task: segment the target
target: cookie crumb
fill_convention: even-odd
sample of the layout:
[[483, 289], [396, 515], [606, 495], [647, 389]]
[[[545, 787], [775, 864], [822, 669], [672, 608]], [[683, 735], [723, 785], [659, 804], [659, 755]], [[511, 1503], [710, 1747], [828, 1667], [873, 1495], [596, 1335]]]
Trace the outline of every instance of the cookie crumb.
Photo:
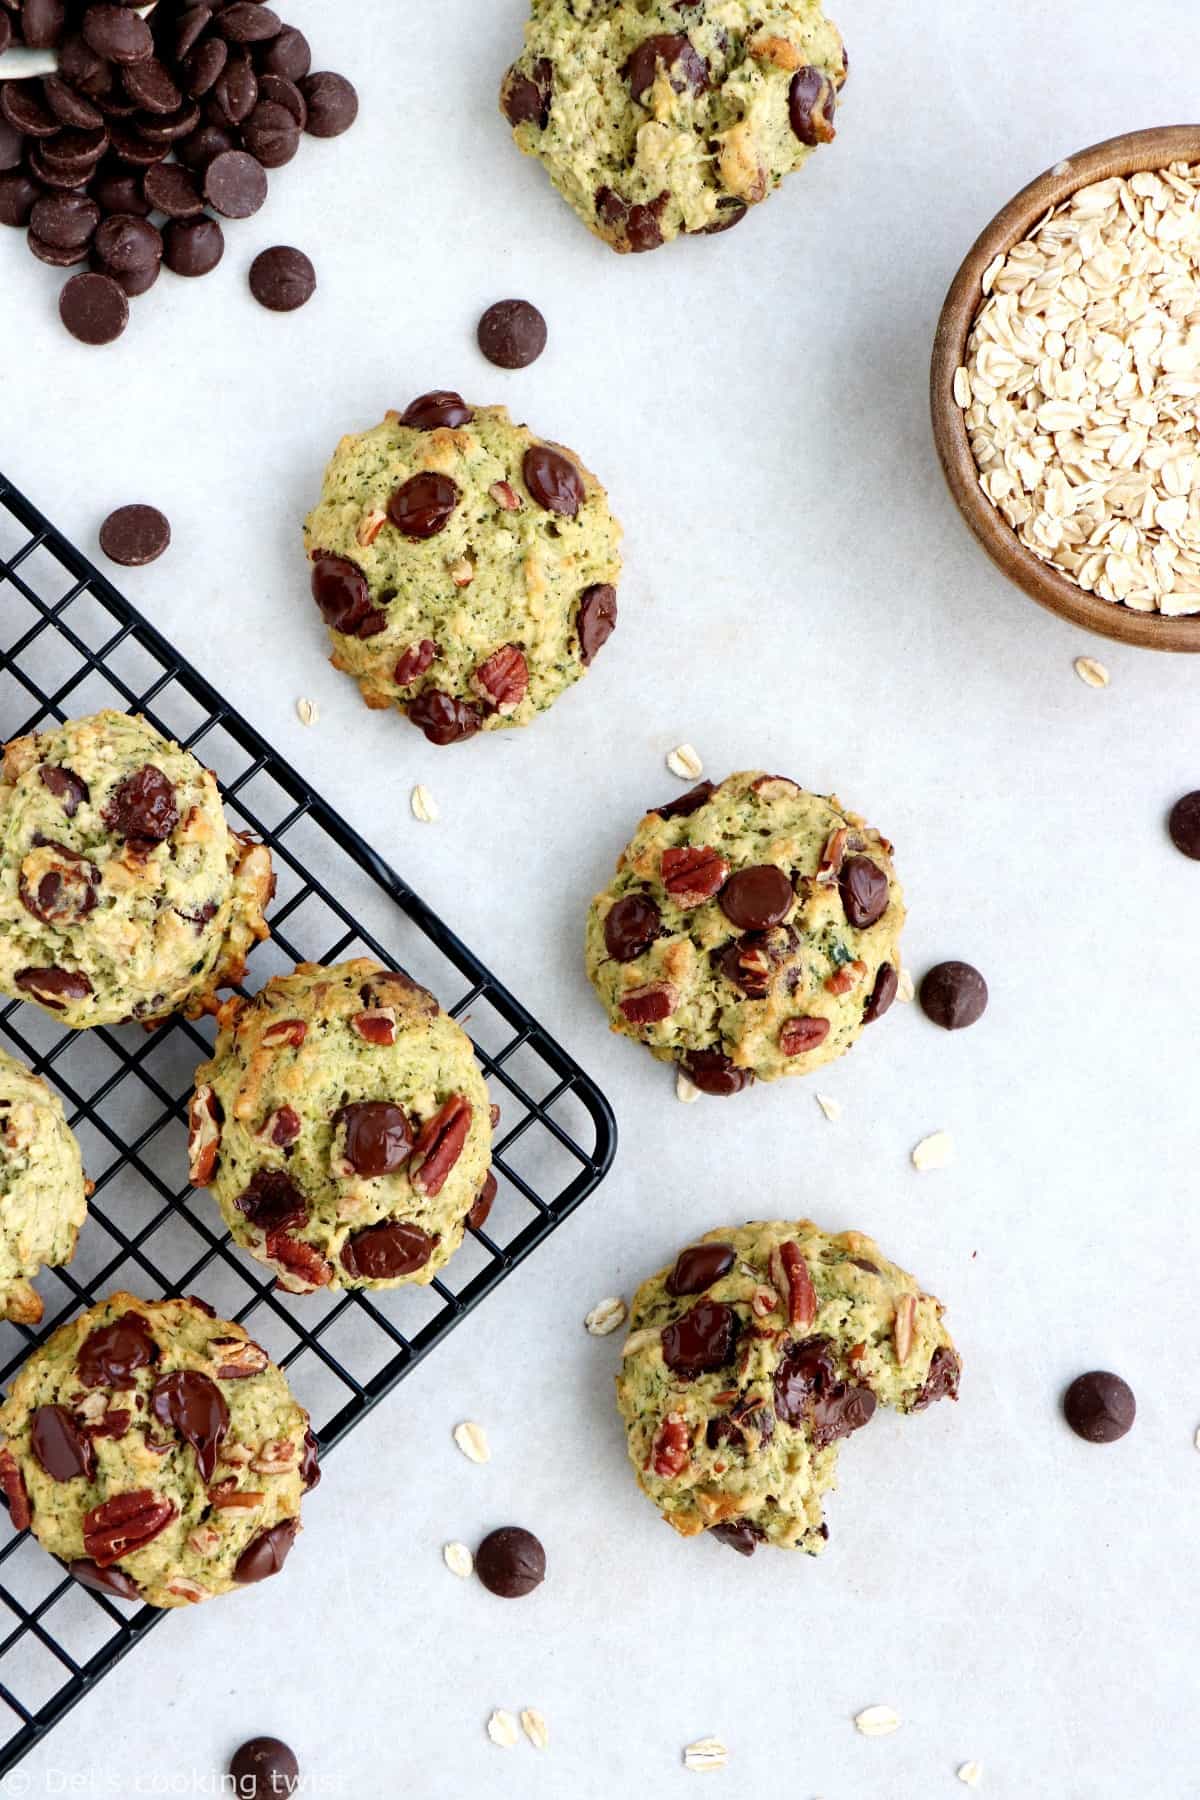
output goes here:
[[618, 1329], [627, 1319], [627, 1307], [622, 1298], [612, 1297], [599, 1302], [587, 1315], [584, 1322], [589, 1334], [596, 1336], [606, 1336]]
[[421, 783], [413, 787], [410, 798], [411, 809], [414, 816], [419, 822], [428, 823], [435, 822], [439, 816], [439, 809], [429, 789]]
[[716, 1737], [708, 1737], [696, 1741], [686, 1747], [683, 1753], [684, 1767], [693, 1772], [713, 1772], [728, 1766], [729, 1753], [725, 1745]]
[[983, 1766], [980, 1762], [971, 1760], [962, 1764], [957, 1771], [958, 1780], [969, 1787], [976, 1788], [982, 1786], [983, 1776]]
[[539, 1710], [532, 1708], [522, 1709], [520, 1716], [521, 1726], [526, 1736], [535, 1749], [540, 1751], [549, 1748], [549, 1730], [544, 1716]]
[[889, 1735], [898, 1729], [901, 1723], [900, 1715], [889, 1705], [876, 1705], [867, 1708], [855, 1716], [854, 1723], [861, 1735], [876, 1736]]
[[828, 1121], [834, 1122], [840, 1118], [842, 1110], [840, 1101], [831, 1096], [818, 1093], [815, 1097], [818, 1105]]
[[693, 1103], [701, 1098], [701, 1091], [681, 1069], [677, 1072], [676, 1081], [676, 1096], [679, 1101], [688, 1104]]
[[517, 1722], [512, 1713], [502, 1709], [496, 1709], [489, 1718], [487, 1724], [487, 1733], [492, 1742], [501, 1748], [512, 1748], [517, 1744], [519, 1736]]
[[318, 721], [320, 716], [319, 707], [316, 701], [306, 697], [301, 697], [296, 702], [296, 711], [300, 721], [306, 727], [315, 725]]
[[454, 1428], [453, 1437], [458, 1448], [470, 1460], [478, 1464], [488, 1463], [491, 1455], [489, 1443], [482, 1427], [473, 1421], [463, 1421]]
[[1090, 687], [1100, 689], [1106, 688], [1110, 683], [1110, 675], [1108, 669], [1096, 659], [1085, 656], [1080, 656], [1074, 660], [1074, 669], [1080, 680]]
[[448, 1569], [461, 1579], [468, 1579], [473, 1572], [474, 1560], [471, 1551], [464, 1543], [453, 1541], [443, 1545], [443, 1559]]
[[694, 781], [703, 774], [703, 762], [696, 750], [691, 744], [686, 742], [677, 746], [669, 752], [666, 758], [668, 769], [680, 779]]
[[912, 1150], [911, 1159], [914, 1168], [921, 1172], [945, 1168], [954, 1160], [954, 1145], [949, 1133], [943, 1130], [934, 1133], [921, 1140]]

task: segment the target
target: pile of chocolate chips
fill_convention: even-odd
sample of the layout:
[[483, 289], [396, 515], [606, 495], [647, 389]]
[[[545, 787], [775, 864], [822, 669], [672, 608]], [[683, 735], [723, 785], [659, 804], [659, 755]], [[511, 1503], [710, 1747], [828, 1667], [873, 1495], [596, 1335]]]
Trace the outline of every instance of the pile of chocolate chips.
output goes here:
[[149, 16], [118, 0], [0, 0], [0, 54], [12, 43], [58, 52], [59, 72], [43, 79], [0, 82], [0, 223], [26, 229], [30, 252], [56, 268], [90, 264], [93, 276], [68, 282], [60, 310], [67, 328], [87, 342], [107, 342], [120, 333], [128, 314], [126, 300], [152, 287], [163, 263], [179, 276], [200, 276], [217, 267], [225, 246], [218, 215], [237, 219], [255, 214], [267, 197], [267, 170], [281, 167], [295, 156], [302, 131], [330, 138], [348, 129], [358, 113], [357, 94], [345, 77], [312, 70], [309, 42], [260, 0], [161, 0]]

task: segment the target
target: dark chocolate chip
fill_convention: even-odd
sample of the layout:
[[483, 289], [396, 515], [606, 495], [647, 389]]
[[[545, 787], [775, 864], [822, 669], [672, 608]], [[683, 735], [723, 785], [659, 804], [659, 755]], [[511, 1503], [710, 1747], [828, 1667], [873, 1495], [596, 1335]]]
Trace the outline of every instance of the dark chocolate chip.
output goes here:
[[241, 1800], [275, 1800], [279, 1796], [290, 1796], [299, 1792], [300, 1776], [298, 1760], [290, 1748], [279, 1739], [268, 1737], [260, 1737], [245, 1742], [235, 1753], [229, 1765], [229, 1774], [233, 1783], [233, 1793]]
[[103, 114], [85, 95], [79, 92], [59, 75], [43, 78], [42, 93], [47, 106], [63, 124], [81, 130], [95, 130], [103, 126]]
[[947, 1030], [957, 1030], [971, 1026], [983, 1015], [988, 1003], [988, 990], [986, 980], [974, 967], [963, 962], [950, 960], [936, 965], [926, 973], [921, 983], [919, 997], [922, 1009], [933, 1022]]
[[123, 65], [131, 65], [152, 56], [154, 43], [149, 24], [127, 5], [101, 3], [88, 6], [82, 17], [82, 34], [88, 46], [98, 55], [108, 61]]
[[307, 104], [294, 80], [278, 74], [260, 74], [259, 81], [260, 102], [269, 101], [281, 106], [289, 113], [302, 132], [307, 120]]
[[340, 1126], [344, 1135], [344, 1156], [356, 1173], [367, 1178], [375, 1178], [396, 1172], [408, 1162], [414, 1142], [414, 1135], [408, 1116], [400, 1106], [387, 1102], [359, 1102], [343, 1106], [334, 1116], [334, 1127]]
[[832, 81], [818, 68], [807, 66], [794, 73], [789, 86], [788, 101], [789, 120], [794, 136], [809, 148], [832, 141], [836, 134], [834, 122], [837, 104], [837, 91]]
[[144, 176], [137, 171], [117, 165], [110, 167], [101, 167], [89, 185], [89, 192], [105, 214], [128, 214], [144, 217], [152, 210], [144, 195]]
[[341, 1256], [342, 1265], [353, 1278], [374, 1281], [400, 1279], [424, 1267], [429, 1261], [436, 1247], [436, 1240], [418, 1225], [400, 1220], [385, 1220], [360, 1231], [346, 1241]]
[[268, 75], [283, 77], [294, 83], [299, 81], [309, 74], [311, 67], [311, 49], [303, 32], [293, 26], [284, 26], [278, 35], [263, 45], [258, 55], [259, 76]]
[[44, 786], [59, 800], [65, 814], [69, 818], [73, 818], [80, 804], [90, 799], [90, 791], [87, 784], [73, 771], [64, 765], [43, 764], [40, 768], [40, 778]]
[[876, 1409], [876, 1396], [869, 1387], [838, 1379], [829, 1338], [813, 1337], [788, 1347], [777, 1369], [774, 1382], [774, 1400], [777, 1417], [796, 1429], [809, 1428], [815, 1448], [822, 1448], [836, 1440], [848, 1436], [868, 1423]]
[[561, 516], [574, 518], [584, 503], [586, 494], [583, 481], [575, 464], [559, 451], [543, 444], [534, 444], [525, 452], [522, 468], [524, 483], [535, 502], [545, 509]]
[[947, 1346], [940, 1346], [934, 1351], [926, 1381], [911, 1404], [914, 1411], [922, 1410], [943, 1398], [957, 1399], [961, 1367], [957, 1353]]
[[492, 1531], [479, 1545], [475, 1558], [475, 1570], [483, 1585], [496, 1596], [507, 1598], [522, 1597], [534, 1591], [546, 1577], [546, 1556], [543, 1546], [535, 1535], [520, 1527], [508, 1526]]
[[141, 504], [131, 504], [111, 512], [100, 527], [99, 540], [102, 551], [112, 561], [125, 567], [141, 567], [157, 559], [169, 546], [171, 539], [170, 525], [164, 514], [154, 507]]
[[703, 780], [690, 790], [676, 799], [649, 809], [663, 819], [669, 819], [690, 816], [706, 804], [715, 790], [714, 785], [711, 781]]
[[191, 4], [180, 11], [175, 23], [174, 52], [177, 61], [186, 57], [201, 38], [212, 21], [213, 7], [207, 4]]
[[39, 199], [33, 208], [29, 226], [42, 243], [61, 249], [86, 249], [100, 220], [100, 209], [95, 201], [82, 194], [56, 192]]
[[14, 981], [16, 987], [51, 1011], [63, 1011], [69, 1003], [81, 1000], [93, 991], [90, 979], [81, 971], [71, 971], [51, 964], [45, 967], [26, 967], [15, 972]]
[[481, 1229], [490, 1215], [498, 1190], [497, 1177], [490, 1169], [475, 1201], [466, 1217], [466, 1226], [474, 1230]]
[[107, 1387], [126, 1389], [133, 1387], [136, 1371], [153, 1363], [157, 1357], [157, 1347], [149, 1326], [142, 1314], [130, 1311], [122, 1315], [106, 1326], [94, 1329], [84, 1341], [78, 1354], [77, 1368], [80, 1381], [86, 1388]]
[[891, 1007], [898, 991], [899, 979], [896, 969], [890, 964], [884, 963], [879, 969], [873, 990], [864, 1008], [863, 1023], [874, 1022], [885, 1014]]
[[142, 110], [158, 115], [168, 115], [177, 112], [182, 105], [184, 97], [167, 68], [156, 57], [150, 57], [125, 70], [122, 77], [122, 85], [129, 96]]
[[708, 65], [686, 36], [675, 34], [656, 34], [643, 40], [627, 59], [623, 71], [629, 81], [634, 99], [644, 100], [656, 81], [659, 67], [666, 69], [671, 87], [678, 94], [689, 89], [696, 94], [704, 93], [709, 84]]
[[609, 955], [618, 962], [625, 963], [635, 960], [662, 934], [661, 912], [654, 900], [645, 894], [635, 892], [621, 897], [611, 907], [604, 920], [604, 936]]
[[339, 74], [322, 71], [306, 75], [298, 83], [308, 108], [306, 129], [310, 135], [320, 138], [331, 138], [341, 134], [354, 124], [358, 111], [358, 96], [352, 84]]
[[241, 1555], [233, 1571], [233, 1579], [240, 1584], [254, 1584], [277, 1574], [282, 1568], [291, 1550], [299, 1524], [298, 1519], [289, 1519], [258, 1535]]
[[258, 101], [258, 82], [252, 63], [244, 51], [230, 54], [211, 91], [208, 108], [214, 122], [225, 125], [238, 126], [250, 115]]
[[417, 397], [406, 409], [398, 422], [403, 426], [421, 430], [432, 430], [444, 427], [456, 428], [472, 421], [474, 417], [473, 409], [466, 404], [458, 393], [448, 390], [437, 390]]
[[710, 1528], [710, 1534], [743, 1556], [752, 1556], [758, 1544], [765, 1540], [765, 1533], [753, 1521], [741, 1519], [723, 1522]]
[[82, 1558], [71, 1561], [68, 1565], [69, 1572], [78, 1583], [91, 1590], [129, 1600], [140, 1600], [140, 1591], [132, 1578], [116, 1566], [101, 1567], [90, 1559]]
[[1091, 1443], [1109, 1443], [1124, 1437], [1134, 1425], [1136, 1413], [1136, 1401], [1132, 1390], [1120, 1376], [1108, 1371], [1092, 1371], [1075, 1378], [1063, 1397], [1063, 1411], [1068, 1424], [1077, 1435]]
[[548, 58], [538, 58], [528, 76], [514, 66], [507, 71], [501, 87], [501, 106], [505, 116], [514, 129], [524, 124], [534, 124], [543, 130], [548, 122], [552, 102], [553, 80], [553, 65]]
[[143, 842], [157, 843], [166, 841], [174, 831], [180, 817], [174, 783], [153, 764], [145, 764], [122, 781], [112, 793], [102, 813], [105, 824], [119, 836]]
[[735, 1251], [732, 1245], [724, 1243], [705, 1243], [691, 1246], [681, 1252], [666, 1282], [667, 1291], [674, 1296], [703, 1293], [731, 1269], [735, 1260]]
[[21, 229], [28, 225], [34, 206], [45, 189], [21, 169], [0, 172], [0, 224]]
[[95, 347], [115, 341], [125, 329], [129, 318], [128, 298], [120, 286], [111, 276], [90, 272], [74, 275], [64, 286], [59, 299], [60, 316], [68, 331], [79, 341]]
[[257, 43], [276, 37], [282, 29], [282, 22], [271, 8], [254, 0], [235, 0], [217, 13], [214, 22], [216, 30], [226, 39], [239, 44]]
[[319, 1463], [320, 1446], [316, 1437], [311, 1429], [307, 1429], [305, 1437], [299, 1467], [303, 1488], [307, 1492], [319, 1485], [321, 1478]]
[[242, 219], [252, 216], [260, 209], [267, 197], [268, 181], [261, 163], [246, 151], [230, 150], [217, 155], [204, 172], [204, 193], [209, 204], [224, 217]]
[[242, 127], [244, 147], [264, 168], [271, 169], [282, 167], [291, 161], [297, 153], [300, 139], [300, 125], [289, 109], [275, 101], [261, 98]]
[[661, 216], [671, 195], [665, 191], [649, 203], [630, 203], [605, 185], [596, 190], [595, 200], [597, 215], [608, 228], [616, 242], [635, 254], [648, 252], [662, 245]]
[[429, 688], [418, 695], [408, 704], [407, 713], [412, 723], [418, 726], [432, 743], [443, 746], [469, 738], [480, 729], [482, 718], [477, 708], [437, 689]]
[[171, 220], [164, 230], [164, 261], [169, 269], [183, 277], [200, 277], [212, 271], [220, 262], [224, 252], [224, 238], [219, 222], [205, 215], [194, 219]]
[[717, 1097], [729, 1097], [752, 1084], [755, 1078], [752, 1070], [736, 1066], [725, 1053], [715, 1048], [688, 1052], [679, 1059], [679, 1065], [685, 1075], [701, 1092]]
[[723, 1367], [732, 1359], [737, 1337], [738, 1321], [730, 1306], [703, 1299], [675, 1321], [663, 1328], [661, 1335], [663, 1359], [673, 1372], [687, 1380]]
[[185, 91], [193, 100], [199, 100], [211, 92], [224, 71], [229, 59], [229, 46], [222, 38], [208, 37], [196, 45], [181, 63], [180, 72]]
[[175, 1371], [161, 1378], [155, 1385], [150, 1396], [151, 1411], [159, 1422], [177, 1432], [195, 1451], [197, 1468], [203, 1480], [208, 1483], [214, 1474], [219, 1450], [229, 1427], [229, 1409], [220, 1389], [212, 1379], [200, 1371], [187, 1369]]
[[791, 908], [795, 897], [791, 882], [786, 873], [775, 864], [765, 863], [743, 869], [732, 875], [721, 890], [718, 900], [721, 911], [739, 931], [762, 931], [782, 922]]
[[259, 1169], [234, 1203], [237, 1209], [254, 1225], [269, 1234], [308, 1221], [308, 1205], [304, 1195], [284, 1172], [277, 1170]]
[[889, 886], [886, 874], [871, 858], [856, 854], [847, 859], [840, 872], [839, 887], [847, 920], [856, 929], [866, 929], [875, 924], [887, 910], [889, 902]]
[[306, 304], [316, 290], [316, 277], [312, 262], [303, 252], [293, 247], [277, 246], [261, 252], [252, 263], [249, 275], [249, 285], [254, 298], [266, 309], [277, 312], [291, 312]]
[[412, 540], [424, 540], [439, 534], [447, 525], [461, 496], [457, 483], [449, 476], [433, 470], [425, 470], [414, 475], [396, 489], [388, 503], [388, 516], [397, 529]]
[[65, 1482], [81, 1476], [90, 1481], [94, 1472], [95, 1454], [91, 1441], [77, 1426], [67, 1409], [59, 1405], [44, 1405], [35, 1410], [31, 1423], [31, 1451], [42, 1469], [56, 1482]]
[[1172, 808], [1168, 822], [1169, 833], [1176, 848], [1184, 855], [1195, 860], [1200, 860], [1200, 791], [1193, 791], [1179, 799]]
[[20, 133], [39, 139], [52, 138], [61, 128], [61, 120], [42, 102], [38, 85], [32, 82], [0, 81], [0, 115]]
[[577, 613], [576, 628], [579, 640], [581, 661], [588, 666], [616, 628], [618, 613], [617, 591], [610, 583], [589, 585], [581, 594]]
[[348, 559], [318, 552], [314, 557], [311, 586], [314, 599], [327, 625], [332, 629], [353, 636], [374, 611], [366, 578], [363, 572]]
[[148, 168], [143, 179], [143, 190], [146, 201], [152, 209], [175, 219], [196, 217], [203, 213], [204, 204], [199, 185], [193, 173], [179, 162], [164, 162]]
[[511, 370], [530, 366], [542, 353], [547, 343], [547, 327], [544, 317], [537, 307], [526, 301], [518, 299], [507, 299], [493, 304], [481, 317], [477, 330], [477, 339], [483, 355], [496, 366]]

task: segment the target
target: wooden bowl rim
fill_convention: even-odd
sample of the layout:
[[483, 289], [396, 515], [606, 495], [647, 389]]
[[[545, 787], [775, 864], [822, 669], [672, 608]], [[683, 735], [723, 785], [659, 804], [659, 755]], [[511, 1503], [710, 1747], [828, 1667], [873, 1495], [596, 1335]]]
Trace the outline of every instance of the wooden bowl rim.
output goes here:
[[1064, 574], [1036, 557], [981, 490], [963, 414], [954, 398], [954, 375], [963, 362], [968, 334], [982, 300], [982, 276], [997, 254], [1007, 254], [1045, 213], [1080, 188], [1111, 177], [1162, 168], [1174, 161], [1200, 165], [1200, 124], [1181, 124], [1128, 133], [1098, 143], [1060, 161], [1031, 181], [998, 212], [973, 244], [949, 288], [935, 334], [930, 376], [930, 401], [934, 437], [946, 482], [969, 527], [997, 566], [1035, 601], [1082, 628], [1122, 642], [1163, 651], [1200, 653], [1200, 614], [1175, 616], [1140, 612], [1086, 592]]

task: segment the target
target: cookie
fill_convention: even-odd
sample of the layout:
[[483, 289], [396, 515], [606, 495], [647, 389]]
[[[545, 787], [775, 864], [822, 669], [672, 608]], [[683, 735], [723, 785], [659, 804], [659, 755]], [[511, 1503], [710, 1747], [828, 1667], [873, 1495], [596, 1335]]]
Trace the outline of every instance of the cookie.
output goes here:
[[320, 1288], [380, 1288], [432, 1281], [460, 1245], [468, 1219], [480, 1224], [495, 1190], [490, 1175], [491, 1122], [488, 1095], [468, 1038], [425, 989], [366, 958], [328, 967], [303, 963], [290, 975], [274, 978], [251, 1002], [234, 997], [220, 1010], [220, 1029], [212, 1060], [198, 1068], [190, 1111], [189, 1156], [192, 1183], [211, 1187], [235, 1241], [276, 1272], [280, 1286], [297, 1293]]
[[503, 78], [500, 103], [520, 150], [541, 160], [555, 186], [591, 231], [619, 252], [647, 252], [682, 234], [719, 233], [736, 224], [835, 133], [835, 114], [848, 66], [840, 34], [815, 0], [581, 0], [533, 0], [522, 53]]
[[85, 1179], [78, 1142], [68, 1126], [59, 1096], [22, 1064], [0, 1050], [0, 1317], [34, 1325], [43, 1317], [43, 1302], [30, 1283], [43, 1264], [57, 1266], [69, 1262], [74, 1254], [78, 1232], [85, 1219], [91, 1184]]
[[326, 472], [321, 499], [305, 523], [305, 546], [312, 563], [312, 591], [334, 644], [332, 662], [357, 680], [368, 707], [400, 709], [438, 745], [486, 731], [526, 725], [582, 676], [616, 625], [621, 530], [609, 511], [605, 490], [572, 452], [536, 437], [501, 407], [475, 408], [445, 391], [424, 395], [368, 432], [343, 438]]
[[199, 1602], [278, 1573], [300, 1527], [301, 1498], [318, 1480], [317, 1449], [305, 1410], [292, 1398], [285, 1377], [241, 1326], [220, 1320], [196, 1297], [147, 1302], [120, 1291], [61, 1326], [24, 1364], [0, 1413], [0, 1476], [15, 1527], [29, 1526], [44, 1548], [67, 1563], [84, 1586], [165, 1608]]
[[914, 1413], [945, 1397], [957, 1398], [961, 1360], [941, 1322], [942, 1306], [859, 1231], [828, 1235], [810, 1222], [760, 1223], [708, 1234], [637, 1290], [616, 1393], [638, 1482], [671, 1526], [685, 1538], [707, 1531], [747, 1556], [762, 1542], [817, 1554], [827, 1540], [821, 1498], [835, 1483], [839, 1440], [868, 1425], [879, 1404]]
[[814, 795], [785, 778], [747, 771], [714, 786], [709, 781], [647, 813], [618, 862], [616, 878], [592, 903], [586, 931], [586, 967], [615, 1030], [643, 1042], [660, 1059], [677, 1061], [694, 1084], [709, 1094], [732, 1094], [753, 1080], [809, 1073], [846, 1052], [867, 1025], [886, 1013], [897, 992], [903, 904], [887, 841], [834, 798]]
[[215, 989], [241, 980], [249, 947], [268, 933], [263, 914], [273, 887], [267, 848], [229, 830], [213, 773], [139, 717], [107, 711], [8, 742], [0, 766], [0, 992], [34, 1002], [70, 1027], [156, 1019], [181, 1009], [191, 1017], [216, 1008]]

